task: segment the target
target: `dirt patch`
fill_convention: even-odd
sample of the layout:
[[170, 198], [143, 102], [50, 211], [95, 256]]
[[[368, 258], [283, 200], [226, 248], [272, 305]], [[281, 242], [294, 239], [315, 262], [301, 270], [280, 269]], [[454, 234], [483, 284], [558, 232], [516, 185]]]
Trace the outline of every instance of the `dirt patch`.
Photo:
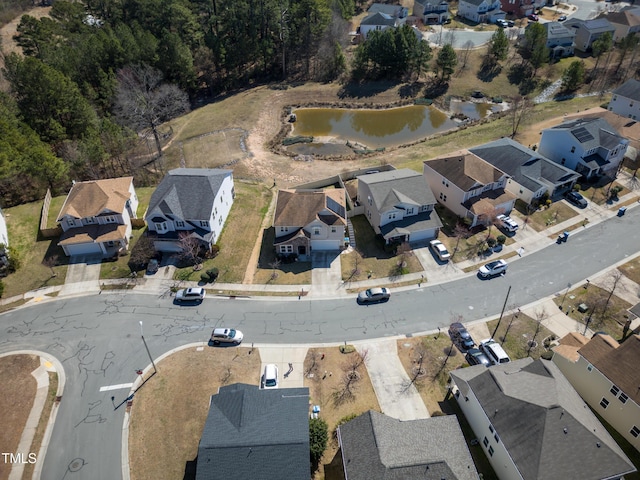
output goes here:
[[259, 386], [261, 361], [259, 352], [250, 348], [215, 348], [205, 347], [199, 351], [195, 348], [182, 350], [156, 364], [158, 371], [136, 394], [131, 413], [129, 440], [130, 471], [132, 480], [171, 478], [183, 478], [186, 468], [190, 468], [197, 455], [198, 446], [209, 409], [210, 396], [218, 392], [220, 386], [241, 382]]
[[[2, 385], [2, 395], [0, 395], [0, 409], [2, 413], [2, 427], [0, 431], [0, 452], [16, 452], [24, 428], [33, 404], [37, 388], [37, 383], [31, 372], [40, 366], [39, 357], [34, 355], [14, 355], [0, 358], [0, 385]], [[11, 464], [0, 460], [0, 480], [7, 480], [11, 471]]]
[[[318, 479], [325, 478], [325, 468], [332, 461], [338, 450], [338, 442], [333, 433], [340, 420], [352, 416], [354, 417], [369, 410], [381, 411], [366, 368], [363, 363], [354, 368], [360, 362], [361, 356], [356, 352], [342, 354], [338, 347], [327, 348], [309, 349], [304, 364], [304, 385], [310, 389], [310, 405], [320, 405], [320, 417], [327, 422], [329, 429], [329, 443], [320, 463], [320, 467], [314, 478]], [[349, 376], [354, 379], [350, 386], [353, 395], [345, 394], [345, 386]]]

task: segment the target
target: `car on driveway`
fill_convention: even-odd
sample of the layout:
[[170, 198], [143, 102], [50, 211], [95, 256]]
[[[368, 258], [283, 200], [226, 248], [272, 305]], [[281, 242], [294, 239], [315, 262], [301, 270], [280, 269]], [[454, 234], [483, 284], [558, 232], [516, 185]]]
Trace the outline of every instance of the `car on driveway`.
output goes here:
[[511, 233], [515, 233], [519, 227], [517, 223], [510, 217], [506, 215], [502, 214], [496, 217], [496, 219], [498, 226]]
[[383, 287], [379, 288], [373, 288], [363, 291], [358, 294], [357, 301], [360, 304], [365, 304], [383, 302], [388, 301], [390, 297], [390, 290], [386, 288]]
[[466, 352], [465, 358], [468, 364], [472, 366], [475, 365], [481, 365], [488, 366], [492, 365], [491, 361], [484, 352], [477, 348], [471, 348]]
[[490, 360], [492, 365], [496, 365], [510, 362], [511, 360], [500, 344], [496, 342], [492, 339], [484, 339], [480, 344], [480, 348]]
[[461, 351], [466, 351], [474, 347], [475, 343], [467, 330], [461, 322], [455, 322], [450, 325], [448, 332], [452, 342], [458, 346]]
[[529, 14], [527, 18], [532, 21], [537, 22], [539, 19], [538, 15], [536, 14]]
[[228, 344], [237, 345], [241, 343], [243, 339], [243, 335], [241, 331], [231, 328], [226, 328], [220, 327], [214, 329], [211, 336], [210, 343], [214, 345]]
[[558, 19], [559, 22], [563, 22], [563, 21], [567, 20], [567, 16], [565, 15], [561, 15]]
[[150, 259], [148, 263], [146, 271], [146, 274], [149, 275], [155, 274], [158, 271], [159, 267], [159, 263], [157, 259]]
[[506, 20], [502, 19], [497, 19], [495, 23], [496, 23], [496, 25], [502, 28], [506, 28], [508, 27], [508, 23]]
[[273, 389], [278, 388], [279, 384], [278, 377], [278, 369], [277, 365], [273, 364], [266, 364], [263, 379], [263, 389]]
[[180, 303], [187, 302], [202, 302], [206, 295], [205, 289], [201, 287], [191, 287], [193, 288], [182, 289], [177, 291], [175, 298], [176, 302]]
[[515, 25], [515, 21], [511, 20], [508, 20], [507, 23], [508, 27], [514, 27]]
[[565, 199], [577, 207], [582, 208], [586, 208], [587, 206], [587, 200], [579, 193], [574, 191], [570, 191], [565, 194]]
[[505, 274], [507, 270], [508, 265], [505, 260], [499, 259], [486, 264], [479, 269], [478, 274], [483, 278], [487, 278], [499, 275]]
[[430, 248], [434, 254], [442, 261], [449, 261], [451, 256], [446, 248], [443, 243], [438, 240], [431, 240], [429, 244]]

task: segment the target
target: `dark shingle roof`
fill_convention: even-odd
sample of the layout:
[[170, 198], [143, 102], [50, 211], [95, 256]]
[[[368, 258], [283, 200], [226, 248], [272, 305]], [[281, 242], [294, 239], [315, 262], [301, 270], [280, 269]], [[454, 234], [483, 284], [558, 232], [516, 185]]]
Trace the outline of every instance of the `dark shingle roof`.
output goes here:
[[401, 203], [407, 203], [417, 205], [432, 205], [436, 203], [435, 198], [424, 178], [420, 173], [407, 169], [401, 169], [359, 176], [357, 181], [368, 184], [375, 204], [378, 211], [383, 212], [388, 210]]
[[219, 388], [219, 394], [211, 396], [210, 408], [199, 445], [196, 480], [245, 480], [251, 478], [266, 480], [279, 480], [283, 479], [308, 480], [310, 471], [309, 456], [309, 440], [308, 411], [309, 393], [308, 388], [260, 389], [255, 385], [235, 384]]
[[617, 88], [611, 92], [615, 95], [619, 95], [623, 97], [631, 99], [636, 101], [640, 101], [640, 81], [633, 79], [628, 79], [624, 84]]
[[525, 480], [541, 479], [550, 480], [576, 478], [584, 480], [609, 478], [636, 470], [633, 465], [562, 374], [555, 364], [548, 361], [527, 358], [491, 367], [477, 366], [450, 372], [464, 397], [472, 391], [521, 474]]
[[345, 471], [349, 480], [439, 480], [443, 479], [474, 480], [479, 478], [457, 420], [454, 415], [407, 421], [398, 420], [371, 410], [338, 427]]
[[381, 25], [394, 26], [397, 20], [393, 17], [385, 13], [377, 12], [369, 15], [361, 21], [361, 25]]
[[600, 147], [603, 147], [609, 150], [613, 149], [621, 143], [622, 138], [612, 126], [603, 118], [578, 118], [578, 119], [567, 121], [550, 128], [556, 130], [564, 130], [568, 131], [580, 142], [583, 149], [588, 150]]
[[179, 168], [170, 171], [163, 179], [154, 192], [151, 197], [147, 216], [155, 210], [160, 210], [164, 215], [182, 220], [210, 220], [215, 198], [225, 178], [232, 175], [232, 170], [214, 169]]
[[478, 187], [496, 182], [505, 174], [489, 163], [469, 152], [462, 151], [460, 154], [426, 161], [425, 164], [464, 191], [469, 191]]
[[532, 191], [537, 191], [542, 185], [548, 188], [562, 184], [579, 177], [577, 173], [546, 158], [513, 140], [508, 138], [504, 138], [476, 147], [469, 150], [476, 155], [512, 177], [516, 182]]

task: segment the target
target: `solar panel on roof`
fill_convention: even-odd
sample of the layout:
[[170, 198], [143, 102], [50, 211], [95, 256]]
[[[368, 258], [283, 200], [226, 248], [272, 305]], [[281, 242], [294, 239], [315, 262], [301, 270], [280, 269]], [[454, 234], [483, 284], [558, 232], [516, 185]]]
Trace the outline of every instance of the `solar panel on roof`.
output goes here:
[[581, 144], [582, 143], [593, 140], [595, 139], [587, 129], [583, 127], [579, 127], [573, 131], [573, 134]]
[[332, 198], [331, 197], [327, 197], [327, 207], [338, 215], [343, 218], [345, 218], [345, 210], [344, 206], [341, 205]]

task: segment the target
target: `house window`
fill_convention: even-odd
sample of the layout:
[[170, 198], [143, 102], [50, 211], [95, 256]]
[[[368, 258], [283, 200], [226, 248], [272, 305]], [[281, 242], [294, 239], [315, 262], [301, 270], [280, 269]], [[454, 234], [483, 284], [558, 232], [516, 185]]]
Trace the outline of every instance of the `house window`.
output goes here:
[[331, 233], [337, 233], [337, 227], [333, 226], [331, 228]]
[[624, 404], [627, 402], [628, 398], [627, 394], [621, 393], [619, 397], [618, 397], [621, 403]]
[[162, 222], [158, 223], [154, 223], [156, 231], [161, 232], [163, 232], [167, 230], [167, 223], [166, 222]]
[[565, 165], [566, 161], [565, 157], [564, 159], [563, 157], [561, 160], [561, 165]]
[[449, 184], [447, 180], [445, 178], [444, 180], [443, 178], [442, 183], [445, 187], [449, 187]]
[[223, 224], [222, 223], [222, 217], [219, 217], [218, 220], [219, 225]]
[[75, 224], [74, 220], [72, 219], [68, 219], [67, 221], [67, 225], [70, 226], [74, 226]]
[[105, 218], [104, 216], [105, 223], [117, 223], [117, 220], [115, 216], [106, 216]]
[[293, 246], [291, 245], [280, 245], [280, 253], [286, 254], [289, 253], [293, 253]]
[[280, 232], [288, 232], [288, 227], [284, 226], [284, 228], [282, 225], [280, 228], [279, 226]]
[[484, 437], [483, 442], [484, 446], [487, 447], [489, 443], [489, 441], [487, 437]]
[[587, 369], [590, 373], [593, 369], [593, 365], [589, 364], [588, 363]]
[[493, 456], [494, 450], [492, 446], [490, 446], [488, 450], [489, 455], [492, 456]]
[[185, 224], [184, 221], [175, 221], [175, 226], [179, 228], [184, 228]]
[[409, 208], [406, 210], [406, 214], [409, 215], [413, 215], [413, 208]]
[[199, 223], [201, 227], [207, 227], [209, 226], [209, 222], [207, 221], [200, 221]]
[[606, 409], [608, 406], [610, 402], [605, 398], [603, 397], [600, 402], [600, 406], [604, 409]]
[[396, 213], [389, 213], [388, 218], [390, 220], [392, 220], [396, 218]]
[[571, 151], [571, 153], [575, 153], [576, 147], [574, 146], [572, 146]]
[[617, 396], [620, 391], [620, 390], [617, 386], [613, 385], [612, 386], [610, 389], [611, 394], [615, 396]]
[[313, 235], [316, 236], [320, 235], [320, 227], [313, 227]]
[[491, 424], [489, 425], [489, 429], [493, 434], [494, 430], [494, 429], [492, 425]]
[[94, 224], [95, 222], [95, 218], [93, 217], [88, 217], [84, 219], [84, 222], [87, 224]]
[[371, 196], [368, 196], [368, 203], [371, 207], [372, 203], [372, 199]]
[[499, 443], [499, 437], [496, 432], [494, 435], [494, 439], [497, 440], [495, 441]]
[[638, 438], [638, 437], [640, 434], [640, 429], [636, 426], [634, 425], [632, 429], [631, 428], [630, 433], [634, 438]]

